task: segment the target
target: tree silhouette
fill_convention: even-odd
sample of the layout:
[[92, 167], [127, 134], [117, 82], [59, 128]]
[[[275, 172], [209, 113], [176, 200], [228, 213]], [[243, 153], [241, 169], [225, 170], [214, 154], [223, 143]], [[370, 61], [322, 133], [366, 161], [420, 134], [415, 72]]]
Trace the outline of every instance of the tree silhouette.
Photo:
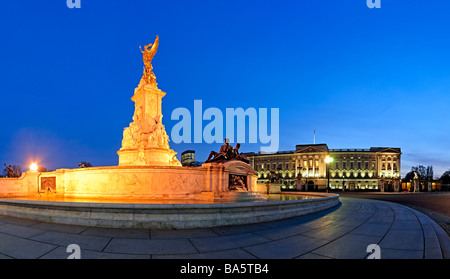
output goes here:
[[444, 184], [448, 184], [446, 185], [450, 184], [450, 170], [449, 170], [445, 172], [444, 172], [440, 179], [441, 183]]

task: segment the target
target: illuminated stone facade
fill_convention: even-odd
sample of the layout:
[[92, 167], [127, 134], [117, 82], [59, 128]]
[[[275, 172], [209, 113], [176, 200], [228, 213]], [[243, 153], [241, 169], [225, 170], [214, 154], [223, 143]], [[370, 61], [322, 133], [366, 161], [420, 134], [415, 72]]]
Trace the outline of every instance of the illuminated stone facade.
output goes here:
[[[315, 144], [311, 145], [297, 145], [295, 151], [291, 151], [279, 152], [271, 154], [251, 153], [246, 153], [252, 166], [257, 172], [258, 178], [258, 182], [263, 183], [268, 182], [270, 178], [270, 171], [274, 170], [278, 175], [279, 182], [283, 184], [283, 189], [293, 189], [313, 191], [316, 190], [325, 190], [329, 179], [329, 185], [332, 190], [351, 190], [398, 191], [400, 186], [401, 152], [401, 148], [379, 147], [372, 147], [369, 149], [329, 149], [326, 144]], [[333, 162], [326, 164], [324, 159], [328, 156], [333, 158]], [[301, 184], [296, 183], [297, 177]]]

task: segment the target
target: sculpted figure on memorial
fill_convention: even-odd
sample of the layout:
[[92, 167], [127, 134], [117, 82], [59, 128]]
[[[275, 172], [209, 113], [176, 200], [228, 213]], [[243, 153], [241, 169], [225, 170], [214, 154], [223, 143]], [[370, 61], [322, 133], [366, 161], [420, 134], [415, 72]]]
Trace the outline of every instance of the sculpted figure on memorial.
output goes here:
[[155, 54], [156, 54], [159, 43], [159, 38], [157, 35], [155, 41], [152, 45], [151, 43], [145, 46], [143, 51], [140, 45], [140, 49], [143, 54], [143, 59], [145, 67], [144, 69], [143, 76], [141, 80], [141, 84], [143, 82], [149, 83], [148, 84], [156, 86], [157, 85], [156, 80], [156, 78], [153, 72], [153, 68], [151, 62]]

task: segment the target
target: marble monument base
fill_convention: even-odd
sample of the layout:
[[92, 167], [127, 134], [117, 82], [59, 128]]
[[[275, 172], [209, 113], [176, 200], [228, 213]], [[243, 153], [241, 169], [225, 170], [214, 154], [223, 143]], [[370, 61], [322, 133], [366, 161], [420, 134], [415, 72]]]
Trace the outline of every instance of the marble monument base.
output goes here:
[[119, 166], [181, 166], [178, 160], [174, 161], [173, 159], [176, 153], [176, 152], [171, 149], [154, 147], [155, 148], [137, 149], [122, 149], [117, 152], [119, 159]]

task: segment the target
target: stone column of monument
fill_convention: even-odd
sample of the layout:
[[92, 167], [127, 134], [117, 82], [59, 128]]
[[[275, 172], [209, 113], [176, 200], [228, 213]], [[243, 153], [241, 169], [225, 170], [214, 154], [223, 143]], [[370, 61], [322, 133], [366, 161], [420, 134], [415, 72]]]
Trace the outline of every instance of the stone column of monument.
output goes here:
[[129, 126], [124, 129], [121, 149], [117, 152], [119, 156], [119, 166], [181, 166], [181, 164], [175, 156], [176, 154], [169, 146], [169, 138], [162, 123], [162, 99], [166, 93], [162, 91], [157, 87], [156, 78], [152, 70], [153, 68], [151, 62], [158, 48], [159, 40], [158, 36], [153, 44], [146, 45], [144, 50], [141, 49], [145, 66], [142, 78], [131, 99], [135, 104], [135, 109], [133, 119]]

